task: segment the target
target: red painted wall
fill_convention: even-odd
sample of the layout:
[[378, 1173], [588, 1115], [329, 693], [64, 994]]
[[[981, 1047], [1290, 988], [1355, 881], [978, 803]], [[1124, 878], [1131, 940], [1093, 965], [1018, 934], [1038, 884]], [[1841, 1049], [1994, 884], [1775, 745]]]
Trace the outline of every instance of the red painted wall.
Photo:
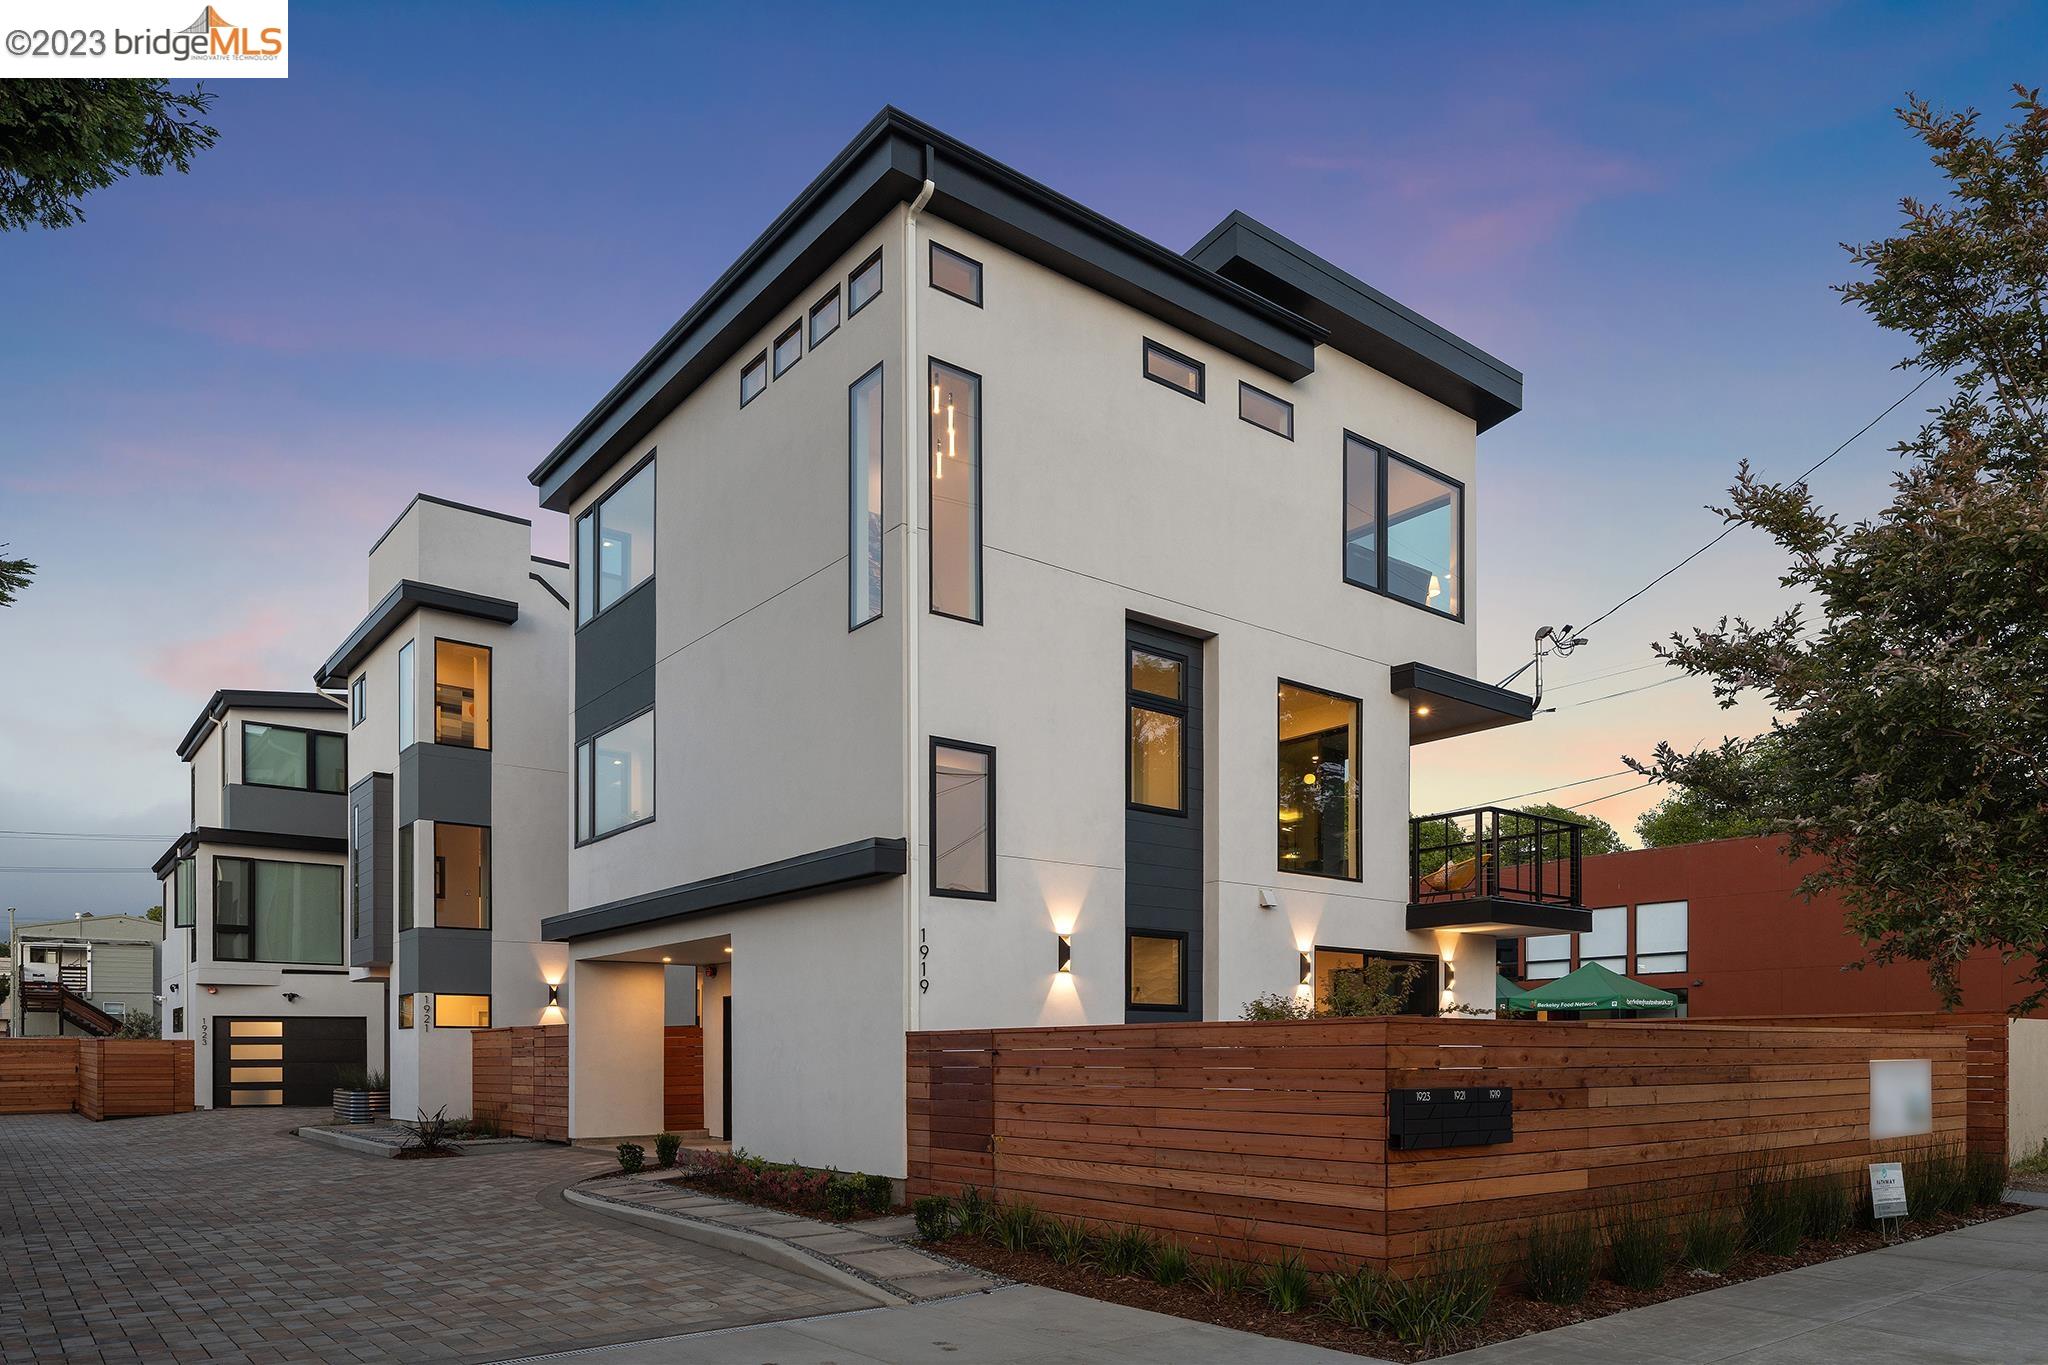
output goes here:
[[[1638, 975], [1638, 979], [1661, 988], [1686, 988], [1691, 1017], [1889, 1012], [1939, 1009], [1939, 1001], [1919, 963], [1843, 970], [1863, 957], [1859, 941], [1844, 928], [1842, 907], [1831, 895], [1804, 901], [1795, 890], [1810, 865], [1787, 861], [1775, 838], [1746, 838], [1587, 857], [1583, 864], [1584, 904], [1588, 909], [1682, 900], [1688, 903], [1688, 971]], [[1989, 952], [1965, 964], [1963, 1009], [2001, 1011], [2024, 994], [2025, 962], [2002, 964]], [[1634, 916], [1630, 916], [1630, 964], [1634, 961]]]

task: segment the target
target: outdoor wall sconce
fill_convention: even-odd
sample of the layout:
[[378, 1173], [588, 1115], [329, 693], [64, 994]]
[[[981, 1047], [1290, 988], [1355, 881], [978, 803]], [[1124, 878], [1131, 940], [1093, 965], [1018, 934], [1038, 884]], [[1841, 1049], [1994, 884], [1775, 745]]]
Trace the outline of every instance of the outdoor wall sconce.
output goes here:
[[1305, 986], [1312, 984], [1313, 974], [1313, 964], [1311, 956], [1307, 951], [1299, 952], [1299, 976], [1300, 984]]
[[1444, 969], [1444, 977], [1443, 988], [1447, 993], [1454, 987], [1456, 975], [1455, 964], [1446, 958], [1443, 963]]
[[547, 988], [547, 995], [546, 1006], [552, 1008], [559, 1008], [560, 1004], [559, 993], [559, 984], [550, 983]]
[[1072, 945], [1070, 935], [1061, 934], [1057, 936], [1057, 972], [1064, 974], [1071, 974]]

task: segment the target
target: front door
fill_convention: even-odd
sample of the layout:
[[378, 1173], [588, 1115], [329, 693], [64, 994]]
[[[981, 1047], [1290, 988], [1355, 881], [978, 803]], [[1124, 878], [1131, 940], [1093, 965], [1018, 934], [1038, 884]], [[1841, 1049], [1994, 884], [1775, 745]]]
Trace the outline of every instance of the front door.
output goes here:
[[1128, 626], [1124, 666], [1126, 690], [1126, 1015], [1130, 1022], [1201, 1018], [1203, 855], [1203, 687], [1200, 641], [1134, 622]]

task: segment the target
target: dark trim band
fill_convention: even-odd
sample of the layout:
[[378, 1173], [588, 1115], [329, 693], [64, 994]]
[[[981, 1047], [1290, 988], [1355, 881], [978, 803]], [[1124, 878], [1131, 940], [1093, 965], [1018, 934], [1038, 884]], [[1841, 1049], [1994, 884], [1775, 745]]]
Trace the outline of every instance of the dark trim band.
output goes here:
[[407, 579], [396, 584], [317, 671], [314, 679], [320, 686], [341, 687], [364, 659], [416, 609], [427, 608], [509, 625], [518, 619], [518, 603], [507, 600]]
[[687, 918], [741, 906], [796, 897], [904, 875], [908, 863], [905, 839], [873, 837], [850, 843], [544, 919], [542, 929], [544, 941], [568, 941], [664, 921]]
[[177, 757], [188, 762], [203, 741], [210, 726], [223, 718], [229, 708], [260, 710], [346, 710], [345, 703], [319, 692], [226, 690], [216, 690], [177, 747]]
[[201, 844], [216, 844], [234, 847], [276, 849], [337, 854], [347, 854], [347, 838], [210, 827], [200, 827], [179, 836], [152, 865], [152, 871], [161, 880], [175, 862], [194, 855]]

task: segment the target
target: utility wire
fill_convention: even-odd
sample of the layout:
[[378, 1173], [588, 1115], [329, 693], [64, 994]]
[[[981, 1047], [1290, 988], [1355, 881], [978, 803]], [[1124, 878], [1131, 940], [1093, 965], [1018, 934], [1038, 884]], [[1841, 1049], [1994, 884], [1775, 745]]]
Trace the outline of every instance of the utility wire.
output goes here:
[[1565, 709], [1573, 709], [1650, 690], [1686, 680], [1693, 675], [1685, 674], [1659, 680], [1659, 681], [1571, 703]]
[[1564, 808], [1577, 811], [1613, 798], [1641, 790], [1653, 784], [1650, 780], [1645, 780]]
[[1528, 797], [1611, 779], [1616, 777], [1628, 775], [1631, 770], [1625, 769], [1614, 773], [1605, 774], [1494, 799], [1479, 803], [1483, 806], [1499, 806]]
[[0, 837], [37, 838], [68, 840], [92, 840], [157, 842], [177, 837], [173, 835], [134, 834], [130, 835], [102, 833], [19, 830], [0, 830]]
[[151, 875], [152, 869], [146, 867], [114, 866], [95, 867], [52, 865], [43, 866], [33, 865], [0, 865], [0, 873], [59, 874], [144, 875]]
[[1552, 684], [1546, 689], [1549, 693], [1586, 685], [1593, 682], [1659, 667], [1667, 666], [1663, 660], [1653, 660], [1646, 663], [1596, 674], [1562, 683]]

